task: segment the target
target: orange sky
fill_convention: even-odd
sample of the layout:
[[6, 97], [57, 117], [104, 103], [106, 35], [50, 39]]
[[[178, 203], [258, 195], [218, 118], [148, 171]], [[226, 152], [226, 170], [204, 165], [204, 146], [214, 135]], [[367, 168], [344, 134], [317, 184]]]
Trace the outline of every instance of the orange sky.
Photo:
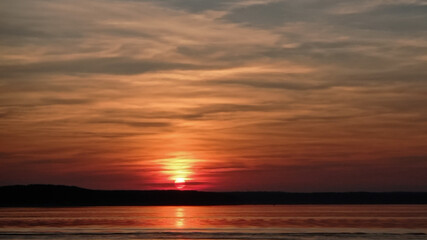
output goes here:
[[185, 179], [186, 189], [224, 191], [233, 190], [330, 191], [427, 191], [427, 67], [427, 6], [423, 0], [392, 0], [328, 1], [306, 0], [297, 1], [277, 0], [165, 0], [161, 1], [99, 0], [90, 1], [78, 0], [51, 1], [45, 0], [2, 0], [0, 8], [0, 185], [40, 183], [75, 185], [99, 189], [175, 189], [175, 179]]

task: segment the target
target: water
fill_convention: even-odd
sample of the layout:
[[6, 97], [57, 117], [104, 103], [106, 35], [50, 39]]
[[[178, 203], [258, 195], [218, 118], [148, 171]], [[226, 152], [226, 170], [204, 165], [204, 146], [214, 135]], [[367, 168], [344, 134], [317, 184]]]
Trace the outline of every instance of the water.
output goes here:
[[87, 207], [65, 208], [0, 208], [0, 239], [30, 239], [69, 240], [84, 239], [95, 240], [124, 239], [128, 240], [139, 239], [277, 239], [300, 240], [333, 240], [337, 239], [360, 240], [370, 239], [381, 240], [427, 240], [427, 205], [278, 205], [276, 206], [184, 206], [128, 207]]

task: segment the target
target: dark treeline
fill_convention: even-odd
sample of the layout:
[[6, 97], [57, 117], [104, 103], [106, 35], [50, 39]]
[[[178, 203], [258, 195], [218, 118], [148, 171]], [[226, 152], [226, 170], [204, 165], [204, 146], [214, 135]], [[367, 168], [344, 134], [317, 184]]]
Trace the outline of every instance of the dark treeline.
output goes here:
[[427, 204], [427, 192], [353, 192], [303, 193], [273, 192], [211, 192], [189, 191], [146, 191], [114, 190], [91, 190], [77, 187], [52, 185], [19, 185], [15, 186], [6, 186], [0, 187], [0, 207], [25, 207], [62, 206], [136, 206], [159, 205], [228, 205], [251, 204]]

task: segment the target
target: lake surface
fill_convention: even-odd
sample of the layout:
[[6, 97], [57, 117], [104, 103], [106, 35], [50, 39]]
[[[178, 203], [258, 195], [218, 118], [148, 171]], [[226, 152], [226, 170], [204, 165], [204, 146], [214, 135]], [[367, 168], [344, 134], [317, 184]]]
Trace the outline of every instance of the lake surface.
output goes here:
[[99, 240], [118, 239], [130, 240], [135, 239], [278, 239], [301, 240], [332, 240], [337, 239], [360, 240], [368, 239], [383, 240], [427, 239], [427, 205], [287, 205], [263, 206], [171, 206], [117, 207], [84, 207], [62, 208], [0, 208], [0, 239], [54, 239], [58, 240], [81, 239]]

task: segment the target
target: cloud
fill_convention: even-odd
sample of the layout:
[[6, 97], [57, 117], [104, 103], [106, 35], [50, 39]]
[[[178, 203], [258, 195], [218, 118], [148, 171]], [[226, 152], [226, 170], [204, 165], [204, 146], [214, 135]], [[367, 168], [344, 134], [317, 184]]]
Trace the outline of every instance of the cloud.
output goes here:
[[[299, 20], [305, 20], [318, 17], [315, 15], [310, 15], [310, 9], [304, 8], [305, 4], [300, 2], [286, 1], [281, 1], [277, 2], [273, 2], [268, 4], [262, 4], [246, 6], [239, 8], [235, 9], [223, 18], [226, 20], [241, 23], [250, 24], [251, 26], [264, 27], [279, 26], [285, 23], [290, 22], [295, 22]], [[301, 10], [303, 10], [309, 11], [307, 12]]]
[[93, 99], [78, 99], [57, 98], [43, 98], [42, 100], [43, 104], [50, 105], [73, 105], [78, 104], [76, 105], [83, 104], [87, 104], [93, 102]]
[[226, 20], [250, 25], [260, 27], [279, 27], [300, 22], [318, 22], [330, 25], [381, 30], [402, 31], [417, 31], [421, 30], [425, 21], [422, 21], [425, 16], [426, 8], [425, 4], [421, 1], [359, 1], [356, 3], [349, 1], [339, 1], [335, 0], [321, 1], [315, 0], [291, 1], [283, 0], [281, 1], [273, 1], [262, 4], [251, 5], [233, 9], [223, 18]]
[[159, 62], [135, 59], [118, 57], [120, 58], [94, 58], [49, 62], [41, 62], [32, 64], [20, 65], [5, 65], [1, 66], [2, 74], [4, 77], [13, 74], [35, 74], [39, 73], [46, 74], [67, 74], [92, 73], [126, 75], [139, 74], [151, 71], [157, 71], [164, 70], [200, 68], [190, 64]]
[[[404, 32], [407, 34], [418, 34], [421, 32], [425, 32], [427, 25], [426, 20], [427, 6], [420, 3], [410, 2], [412, 3], [405, 3], [390, 5], [380, 5], [368, 11], [360, 13], [353, 13], [338, 15], [329, 19], [332, 21], [356, 28], [380, 31], [397, 32]], [[359, 19], [363, 19], [363, 21], [358, 21]]]
[[199, 13], [205, 11], [224, 11], [235, 8], [244, 6], [259, 5], [277, 1], [278, 0], [219, 0], [215, 1], [205, 0], [151, 0], [150, 2], [157, 3], [155, 4], [160, 4], [166, 7], [171, 7], [195, 13]]
[[220, 10], [228, 7], [226, 6], [235, 2], [239, 2], [239, 0], [220, 0], [216, 1], [204, 0], [164, 0], [156, 1], [156, 0], [151, 2], [161, 4], [167, 7], [173, 7], [178, 9], [182, 9], [186, 10], [190, 12], [199, 12], [209, 10]]
[[298, 90], [307, 90], [324, 89], [330, 87], [326, 84], [322, 85], [317, 83], [312, 84], [304, 82], [278, 80], [280, 81], [271, 81], [252, 79], [237, 79], [235, 80], [224, 80], [210, 81], [209, 84], [235, 85], [239, 85], [251, 87], [261, 89], [259, 88], [275, 89]]
[[99, 120], [95, 121], [95, 120], [90, 121], [90, 123], [99, 124], [115, 124], [126, 125], [131, 127], [144, 128], [150, 128], [167, 127], [171, 126], [171, 124], [166, 122], [145, 122], [135, 121], [119, 120], [109, 119], [107, 120]]

